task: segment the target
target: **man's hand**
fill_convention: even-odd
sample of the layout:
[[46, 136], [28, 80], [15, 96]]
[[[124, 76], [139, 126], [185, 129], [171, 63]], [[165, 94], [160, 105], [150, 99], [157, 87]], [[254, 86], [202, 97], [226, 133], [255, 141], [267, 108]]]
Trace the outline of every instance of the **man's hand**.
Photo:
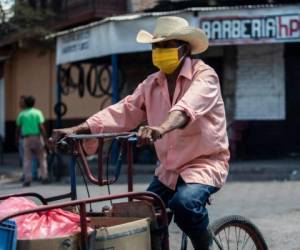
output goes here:
[[139, 147], [145, 145], [153, 144], [157, 139], [161, 139], [163, 134], [163, 132], [161, 128], [159, 127], [141, 126], [139, 129], [137, 136], [138, 136], [138, 141], [137, 146]]
[[138, 141], [137, 146], [141, 146], [145, 144], [153, 144], [157, 139], [161, 139], [163, 135], [175, 129], [181, 128], [185, 126], [187, 123], [189, 119], [187, 115], [182, 111], [178, 111], [177, 110], [170, 112], [166, 120], [158, 127], [142, 126], [140, 127], [137, 136], [138, 134]]
[[87, 123], [85, 122], [77, 126], [66, 128], [58, 129], [54, 129], [50, 138], [49, 137], [49, 142], [50, 150], [52, 151], [56, 151], [57, 147], [57, 142], [58, 144], [59, 140], [65, 137], [69, 136], [73, 134], [90, 134], [91, 132], [89, 127]]
[[57, 144], [59, 140], [70, 135], [74, 134], [74, 129], [71, 127], [72, 128], [55, 129], [52, 132], [51, 136], [48, 141], [48, 144], [50, 151], [55, 152], [57, 148]]

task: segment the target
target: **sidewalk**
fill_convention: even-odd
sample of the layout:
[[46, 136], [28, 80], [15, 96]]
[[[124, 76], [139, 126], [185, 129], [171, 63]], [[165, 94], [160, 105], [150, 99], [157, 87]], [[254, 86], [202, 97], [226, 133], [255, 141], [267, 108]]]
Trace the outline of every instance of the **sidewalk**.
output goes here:
[[[237, 161], [230, 163], [230, 173], [228, 177], [228, 181], [260, 181], [281, 180], [279, 181], [288, 180], [300, 180], [300, 156], [287, 158], [266, 160]], [[22, 170], [19, 165], [17, 153], [4, 154], [4, 158], [3, 165], [0, 161], [0, 177], [20, 178], [22, 174]], [[155, 165], [134, 165], [134, 174], [141, 175], [146, 174], [148, 175], [154, 173]], [[95, 159], [90, 163], [93, 169], [97, 168]], [[126, 166], [124, 166], [122, 172], [126, 174]]]

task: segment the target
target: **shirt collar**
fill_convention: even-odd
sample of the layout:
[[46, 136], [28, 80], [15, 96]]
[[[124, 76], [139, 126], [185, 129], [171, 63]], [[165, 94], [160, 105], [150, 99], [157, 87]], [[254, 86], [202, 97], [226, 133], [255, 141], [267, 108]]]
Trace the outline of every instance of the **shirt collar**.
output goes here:
[[186, 57], [183, 65], [179, 74], [179, 76], [182, 76], [190, 80], [192, 80], [192, 61], [190, 57]]
[[[181, 75], [182, 76], [190, 80], [192, 79], [192, 61], [190, 57], [186, 57], [181, 69], [180, 74], [179, 72], [178, 79]], [[156, 79], [159, 85], [161, 85], [165, 82], [166, 78], [164, 73], [162, 71], [158, 71], [155, 78]]]

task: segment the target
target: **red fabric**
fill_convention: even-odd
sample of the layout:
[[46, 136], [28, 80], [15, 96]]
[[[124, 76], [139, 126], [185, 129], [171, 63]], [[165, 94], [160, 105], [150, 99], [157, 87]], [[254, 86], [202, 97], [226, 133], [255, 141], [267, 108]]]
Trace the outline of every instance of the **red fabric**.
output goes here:
[[[54, 209], [48, 211], [29, 214], [12, 218], [16, 221], [18, 234], [18, 239], [36, 239], [43, 238], [58, 237], [70, 235], [80, 232], [80, 216], [74, 213], [70, 212], [60, 209]], [[0, 218], [8, 215], [13, 213], [29, 209], [33, 209], [38, 207], [34, 202], [30, 200], [23, 197], [11, 197], [0, 203]]]

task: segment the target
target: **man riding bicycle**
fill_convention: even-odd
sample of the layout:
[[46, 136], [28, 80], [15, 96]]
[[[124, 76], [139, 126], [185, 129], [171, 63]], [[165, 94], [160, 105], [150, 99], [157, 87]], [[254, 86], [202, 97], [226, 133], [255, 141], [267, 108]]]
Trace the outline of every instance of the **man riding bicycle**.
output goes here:
[[157, 19], [153, 35], [143, 30], [138, 33], [137, 42], [152, 44], [152, 57], [153, 63], [160, 71], [150, 75], [136, 88], [134, 92], [116, 104], [110, 106], [90, 117], [83, 123], [74, 127], [53, 130], [52, 139], [53, 144], [63, 137], [71, 134], [86, 133], [120, 132], [133, 130], [147, 120], [147, 126], [141, 126], [138, 131], [138, 145], [149, 144], [154, 144], [160, 164], [155, 171], [155, 175], [147, 190], [158, 194], [174, 214], [174, 221], [190, 238], [195, 249], [212, 249], [212, 235], [207, 229], [209, 221], [206, 204], [211, 194], [219, 190], [226, 180], [228, 172], [228, 165], [229, 155], [224, 104], [222, 99], [218, 76], [212, 68], [199, 59], [192, 59], [191, 55], [202, 53], [208, 48], [208, 38], [201, 29], [189, 26], [188, 22], [183, 18], [172, 16], [165, 16]]

